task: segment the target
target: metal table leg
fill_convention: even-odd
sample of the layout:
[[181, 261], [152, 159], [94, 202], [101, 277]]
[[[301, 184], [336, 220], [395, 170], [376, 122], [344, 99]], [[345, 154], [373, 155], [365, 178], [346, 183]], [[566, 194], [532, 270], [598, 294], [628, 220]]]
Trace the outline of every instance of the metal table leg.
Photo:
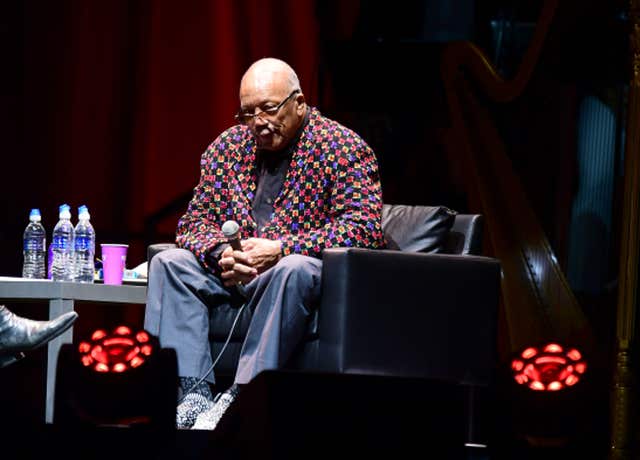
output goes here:
[[[45, 423], [53, 423], [53, 416], [55, 396], [55, 384], [58, 354], [63, 343], [72, 343], [73, 339], [73, 326], [66, 331], [48, 343], [47, 362], [46, 391]], [[74, 301], [70, 299], [51, 299], [49, 302], [49, 319], [51, 320], [63, 314], [74, 310]]]

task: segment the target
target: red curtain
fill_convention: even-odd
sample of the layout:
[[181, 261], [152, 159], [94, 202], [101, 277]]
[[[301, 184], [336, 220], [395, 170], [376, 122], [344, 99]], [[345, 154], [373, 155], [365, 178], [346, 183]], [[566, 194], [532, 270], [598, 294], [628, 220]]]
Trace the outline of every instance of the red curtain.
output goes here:
[[[25, 1], [13, 14], [22, 24], [13, 26], [20, 52], [15, 55], [21, 70], [23, 135], [16, 136], [17, 152], [9, 161], [9, 170], [22, 171], [37, 163], [35, 185], [6, 211], [19, 217], [12, 234], [20, 234], [30, 207], [40, 207], [49, 233], [57, 219], [57, 207], [65, 201], [75, 209], [83, 203], [89, 206], [99, 242], [130, 242], [129, 267], [143, 261], [145, 248], [142, 236], [145, 218], [191, 190], [198, 180], [200, 154], [221, 131], [234, 123], [233, 115], [237, 110], [239, 81], [245, 69], [257, 58], [272, 56], [286, 60], [296, 69], [308, 102], [315, 105], [318, 94], [319, 31], [315, 1], [295, 0], [193, 0], [103, 1], [71, 0], [56, 2]], [[24, 177], [17, 172], [2, 186], [13, 190]], [[175, 229], [176, 219], [165, 223], [168, 233]], [[19, 269], [20, 258], [15, 258], [15, 272]]]
[[146, 32], [140, 47], [141, 64], [136, 105], [135, 150], [137, 154], [132, 166], [144, 184], [145, 193], [143, 201], [130, 208], [128, 218], [134, 228], [141, 223], [138, 214], [152, 212], [194, 186], [197, 180], [200, 155], [217, 134], [234, 122], [232, 116], [238, 108], [238, 85], [243, 72], [253, 60], [267, 56], [274, 56], [286, 60], [298, 71], [307, 99], [313, 103], [316, 96], [316, 74], [318, 54], [318, 35], [313, 2], [289, 0], [206, 1], [174, 2], [169, 0], [152, 3], [143, 16], [148, 23], [140, 29]]
[[[22, 260], [22, 234], [31, 208], [40, 207], [49, 242], [60, 204], [71, 204], [75, 223], [78, 205], [88, 205], [99, 243], [129, 243], [127, 267], [134, 267], [146, 260], [145, 220], [193, 189], [198, 180], [200, 155], [219, 133], [234, 123], [233, 114], [237, 111], [239, 82], [244, 70], [256, 59], [269, 56], [282, 58], [296, 69], [308, 102], [317, 106], [320, 33], [315, 0], [60, 0], [53, 2], [27, 0], [6, 4], [0, 22], [0, 38], [4, 72], [0, 73], [1, 120], [4, 153], [0, 175], [0, 212], [4, 219], [0, 231], [0, 274], [20, 277]], [[95, 327], [125, 321], [142, 326], [142, 309], [124, 306], [105, 309], [79, 307], [81, 317], [76, 334], [83, 337]], [[164, 221], [159, 231], [168, 239], [172, 238], [181, 209]], [[38, 309], [21, 313], [36, 318], [43, 310]]]

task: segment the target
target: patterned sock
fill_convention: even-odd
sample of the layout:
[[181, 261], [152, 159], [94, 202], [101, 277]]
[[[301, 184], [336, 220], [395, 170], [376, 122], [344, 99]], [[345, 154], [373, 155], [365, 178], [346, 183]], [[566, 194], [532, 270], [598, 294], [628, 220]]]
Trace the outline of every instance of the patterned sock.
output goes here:
[[179, 429], [188, 429], [192, 427], [198, 415], [210, 408], [213, 404], [213, 397], [211, 389], [207, 383], [203, 381], [194, 387], [194, 386], [199, 379], [194, 377], [179, 377], [179, 384], [181, 396], [181, 401], [176, 410], [176, 427]]
[[192, 393], [187, 394], [181, 403], [177, 406], [176, 413], [176, 428], [181, 429], [190, 429], [194, 424], [198, 416], [214, 406], [214, 403], [198, 393]]
[[238, 384], [234, 384], [224, 392], [218, 395], [214, 404], [210, 406], [204, 411], [197, 415], [195, 422], [192, 425], [191, 429], [198, 430], [214, 430], [231, 404], [236, 400], [241, 388]]
[[199, 379], [195, 377], [179, 377], [179, 384], [182, 396], [185, 396], [187, 392], [200, 394], [208, 400], [213, 401], [213, 395], [209, 384], [205, 381], [200, 382], [196, 387], [192, 389], [196, 383]]

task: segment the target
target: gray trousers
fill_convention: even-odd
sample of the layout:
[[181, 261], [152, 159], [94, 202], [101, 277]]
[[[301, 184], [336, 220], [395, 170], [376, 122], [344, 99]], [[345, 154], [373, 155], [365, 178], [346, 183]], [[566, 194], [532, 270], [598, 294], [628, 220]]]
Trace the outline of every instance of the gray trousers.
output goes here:
[[[154, 256], [150, 264], [144, 327], [148, 332], [158, 337], [162, 348], [175, 348], [178, 362], [178, 375], [184, 377], [201, 377], [213, 363], [209, 341], [209, 309], [233, 302], [233, 289], [225, 287], [220, 279], [204, 269], [190, 251], [177, 248], [163, 251]], [[298, 255], [290, 255], [283, 258], [275, 265], [244, 286], [243, 293], [246, 298], [246, 307], [254, 311], [241, 351], [234, 383], [246, 384], [261, 371], [279, 368], [287, 361], [304, 335], [308, 318], [319, 297], [322, 262], [314, 258]], [[206, 379], [213, 384], [215, 378], [210, 374]]]

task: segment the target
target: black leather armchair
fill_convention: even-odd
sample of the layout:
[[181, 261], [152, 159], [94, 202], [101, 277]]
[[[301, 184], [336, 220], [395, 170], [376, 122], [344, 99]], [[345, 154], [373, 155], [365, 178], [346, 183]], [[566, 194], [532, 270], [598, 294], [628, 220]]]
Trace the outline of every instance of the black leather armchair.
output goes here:
[[[483, 223], [482, 215], [455, 213], [443, 207], [409, 206], [384, 204], [382, 225], [390, 249], [339, 248], [324, 250], [323, 257], [322, 290], [320, 304], [310, 320], [306, 337], [285, 367], [311, 373], [357, 374], [425, 379], [452, 385], [465, 401], [463, 418], [465, 442], [473, 445], [487, 443], [491, 436], [497, 355], [497, 325], [501, 270], [499, 260], [481, 255]], [[230, 340], [215, 369], [216, 378], [225, 381], [232, 379], [252, 313], [244, 309]], [[210, 331], [212, 356], [216, 359], [228, 337], [228, 332], [236, 317], [239, 308], [225, 307], [211, 310]], [[155, 244], [148, 247], [148, 261], [156, 252], [175, 245]]]
[[[390, 249], [337, 248], [325, 250], [323, 254], [323, 279], [321, 303], [310, 321], [306, 338], [286, 367], [301, 370], [432, 378], [484, 386], [490, 384], [496, 364], [496, 329], [499, 298], [500, 266], [496, 259], [481, 256], [482, 230], [482, 215], [458, 214], [443, 207], [410, 206], [384, 204], [383, 227]], [[223, 378], [233, 376], [242, 343], [250, 320], [251, 312], [244, 310], [228, 344], [215, 369], [216, 375]], [[219, 355], [238, 310], [232, 307], [212, 309], [210, 335], [213, 358]], [[163, 243], [148, 246], [148, 261], [158, 252], [174, 245]]]

